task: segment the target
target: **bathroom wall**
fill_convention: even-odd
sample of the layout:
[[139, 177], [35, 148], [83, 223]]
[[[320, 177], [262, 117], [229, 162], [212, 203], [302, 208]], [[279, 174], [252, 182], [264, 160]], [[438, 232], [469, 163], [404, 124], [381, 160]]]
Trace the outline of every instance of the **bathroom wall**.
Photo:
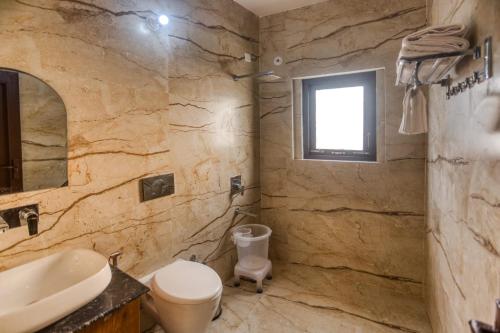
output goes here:
[[[428, 212], [427, 246], [428, 266], [426, 286], [429, 316], [435, 333], [446, 332], [469, 332], [467, 320], [478, 319], [491, 324], [494, 317], [493, 307], [495, 298], [500, 298], [500, 166], [498, 162], [500, 155], [500, 141], [498, 124], [500, 113], [500, 2], [496, 0], [434, 0], [430, 5], [430, 20], [432, 24], [462, 23], [470, 27], [470, 43], [481, 45], [486, 36], [493, 36], [494, 66], [493, 78], [449, 100], [445, 99], [445, 90], [440, 87], [430, 88], [429, 105], [428, 198], [427, 202]], [[481, 70], [482, 62], [465, 58], [452, 75], [456, 83], [476, 70]]]
[[[261, 70], [276, 70], [283, 80], [261, 84], [261, 158], [262, 220], [273, 228], [271, 248], [274, 258], [298, 264], [348, 270], [367, 273], [404, 282], [416, 294], [421, 294], [424, 275], [424, 248], [425, 136], [403, 136], [398, 134], [402, 111], [403, 88], [395, 86], [395, 65], [402, 37], [426, 26], [426, 5], [424, 0], [387, 0], [367, 1], [335, 0], [267, 17], [261, 19]], [[377, 69], [378, 147], [378, 163], [360, 163], [294, 159], [293, 127], [301, 125], [301, 119], [293, 116], [292, 79], [304, 77]], [[273, 66], [274, 56], [283, 56], [284, 65]]]
[[[234, 255], [226, 230], [243, 219], [234, 217], [234, 209], [239, 206], [258, 212], [260, 198], [258, 162], [259, 154], [258, 106], [251, 81], [234, 82], [229, 73], [249, 73], [257, 66], [242, 62], [244, 52], [258, 53], [258, 18], [230, 0], [204, 1], [74, 1], [6, 0], [0, 2], [0, 66], [18, 69], [33, 74], [50, 84], [62, 97], [68, 111], [69, 187], [10, 195], [0, 197], [0, 209], [38, 203], [41, 211], [39, 234], [30, 238], [24, 228], [14, 229], [0, 236], [0, 271], [68, 247], [93, 248], [106, 256], [116, 250], [124, 251], [119, 266], [137, 277], [177, 258], [188, 258], [192, 253], [207, 261], [224, 276], [231, 272]], [[169, 197], [140, 203], [139, 180], [144, 177], [172, 172], [175, 174], [176, 194]], [[168, 13], [172, 24], [154, 33], [145, 24], [146, 18], [153, 13]], [[229, 177], [242, 174], [247, 190], [243, 196], [229, 197]]]
[[67, 182], [67, 141], [67, 118], [64, 104], [58, 95], [48, 86], [41, 81], [31, 76], [21, 73], [19, 80], [22, 158], [23, 186], [23, 191], [30, 191], [52, 187], [61, 187]]

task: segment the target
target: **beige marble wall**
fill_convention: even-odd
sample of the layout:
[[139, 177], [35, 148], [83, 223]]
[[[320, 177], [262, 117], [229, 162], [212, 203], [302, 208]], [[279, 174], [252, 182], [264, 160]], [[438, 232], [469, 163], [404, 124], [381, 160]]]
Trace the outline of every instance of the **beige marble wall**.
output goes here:
[[67, 183], [67, 120], [65, 106], [61, 99], [55, 91], [42, 81], [32, 76], [20, 73], [19, 80], [22, 156], [23, 192], [62, 186]]
[[[430, 5], [430, 18], [432, 24], [464, 23], [471, 28], [471, 43], [481, 43], [486, 36], [494, 36], [494, 78], [450, 100], [445, 100], [444, 91], [441, 87], [430, 88], [429, 105], [429, 121], [430, 125], [428, 161], [428, 215], [427, 248], [428, 258], [427, 289], [428, 310], [435, 333], [446, 332], [469, 332], [467, 320], [478, 319], [489, 323], [493, 322], [493, 306], [495, 298], [500, 298], [500, 212], [499, 208], [500, 196], [500, 150], [498, 134], [498, 120], [500, 113], [500, 3], [496, 0], [434, 0]], [[465, 59], [456, 69], [453, 77], [459, 80], [481, 68], [481, 62]]]
[[[195, 253], [206, 260], [224, 276], [229, 274], [234, 255], [226, 231], [242, 218], [234, 218], [234, 208], [240, 206], [257, 211], [260, 199], [258, 162], [259, 154], [258, 103], [254, 102], [254, 88], [250, 82], [233, 82], [230, 72], [250, 72], [255, 65], [243, 63], [243, 52], [258, 52], [258, 19], [230, 0], [204, 1], [140, 1], [6, 0], [0, 2], [0, 65], [31, 73], [49, 83], [62, 97], [68, 111], [69, 187], [0, 197], [0, 209], [35, 203], [40, 205], [41, 218], [38, 235], [30, 238], [24, 228], [14, 229], [0, 236], [0, 271], [67, 247], [89, 247], [106, 255], [118, 249], [125, 252], [119, 266], [137, 277], [179, 257], [186, 258]], [[145, 176], [175, 172], [176, 195], [143, 203], [139, 199], [138, 181]], [[153, 33], [145, 25], [145, 18], [153, 13], [167, 13], [172, 20], [168, 28]], [[229, 177], [241, 174], [248, 189], [243, 196], [229, 197]]]
[[[301, 264], [366, 272], [380, 277], [398, 280], [421, 291], [424, 274], [424, 248], [425, 136], [402, 136], [397, 133], [401, 118], [402, 88], [395, 87], [395, 64], [402, 37], [426, 26], [426, 5], [424, 0], [385, 0], [369, 1], [335, 0], [267, 17], [261, 19], [261, 70], [273, 69], [284, 78], [276, 82], [261, 84], [261, 160], [262, 220], [273, 228], [271, 248], [274, 258]], [[299, 119], [293, 119], [292, 79], [296, 78], [373, 69], [378, 69], [378, 139], [379, 161], [375, 163], [360, 163], [302, 160], [293, 158], [293, 123]], [[284, 65], [277, 67], [272, 62], [275, 55], [284, 57]]]

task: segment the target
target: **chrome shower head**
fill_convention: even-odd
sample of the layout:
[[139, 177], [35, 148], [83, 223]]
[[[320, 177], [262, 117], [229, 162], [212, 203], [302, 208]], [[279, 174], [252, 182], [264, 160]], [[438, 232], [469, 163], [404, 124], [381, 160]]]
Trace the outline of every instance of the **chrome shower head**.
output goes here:
[[274, 71], [270, 70], [272, 71], [267, 71], [250, 74], [244, 75], [233, 75], [233, 79], [234, 81], [238, 81], [245, 78], [256, 78], [260, 80], [260, 81], [267, 82], [273, 81], [281, 79], [281, 77], [277, 75], [274, 74]]

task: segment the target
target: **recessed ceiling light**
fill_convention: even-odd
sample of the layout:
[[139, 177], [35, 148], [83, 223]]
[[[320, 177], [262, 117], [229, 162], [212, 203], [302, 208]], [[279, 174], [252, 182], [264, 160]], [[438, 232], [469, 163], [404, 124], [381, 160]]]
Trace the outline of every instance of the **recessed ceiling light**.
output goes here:
[[169, 22], [169, 17], [163, 14], [158, 17], [158, 22], [162, 25], [164, 26], [168, 24]]
[[167, 15], [163, 14], [158, 15], [153, 13], [146, 18], [146, 24], [148, 28], [152, 31], [158, 31], [163, 27], [169, 24], [169, 18]]

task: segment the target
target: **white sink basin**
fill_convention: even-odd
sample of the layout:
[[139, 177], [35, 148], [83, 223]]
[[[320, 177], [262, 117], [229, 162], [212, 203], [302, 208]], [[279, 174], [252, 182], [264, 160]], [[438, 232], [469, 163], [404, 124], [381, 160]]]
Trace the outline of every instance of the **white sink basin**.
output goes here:
[[106, 258], [98, 253], [84, 249], [75, 249], [54, 254], [28, 263], [0, 273], [0, 332], [18, 333], [35, 331], [45, 327], [69, 314], [89, 302], [101, 293], [107, 286], [111, 279], [111, 271]]

